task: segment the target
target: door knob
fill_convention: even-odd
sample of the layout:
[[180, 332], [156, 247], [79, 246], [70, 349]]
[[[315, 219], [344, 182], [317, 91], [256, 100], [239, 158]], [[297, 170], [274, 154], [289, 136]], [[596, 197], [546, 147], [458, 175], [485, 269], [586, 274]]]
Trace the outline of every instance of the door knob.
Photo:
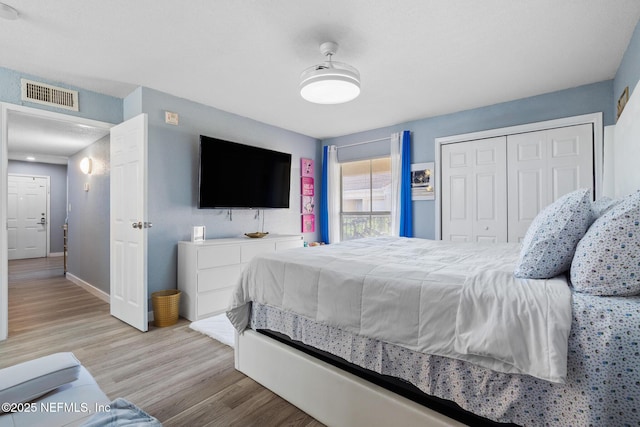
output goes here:
[[142, 229], [143, 227], [142, 222], [134, 222], [133, 224], [132, 222], [132, 227], [135, 229]]

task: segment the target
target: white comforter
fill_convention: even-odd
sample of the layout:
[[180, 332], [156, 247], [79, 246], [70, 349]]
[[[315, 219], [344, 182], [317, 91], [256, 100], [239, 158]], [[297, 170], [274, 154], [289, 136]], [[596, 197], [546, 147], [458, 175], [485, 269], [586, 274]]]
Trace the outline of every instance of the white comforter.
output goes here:
[[564, 382], [566, 375], [568, 338], [571, 324], [571, 294], [564, 276], [548, 280], [525, 280], [512, 277], [520, 246], [513, 244], [484, 244], [452, 243], [419, 239], [384, 237], [357, 240], [319, 247], [288, 250], [254, 258], [244, 271], [240, 281], [234, 291], [227, 315], [238, 332], [244, 330], [249, 322], [250, 302], [254, 301], [273, 306], [361, 335], [377, 339], [429, 354], [461, 359], [501, 372], [522, 373], [553, 382]]

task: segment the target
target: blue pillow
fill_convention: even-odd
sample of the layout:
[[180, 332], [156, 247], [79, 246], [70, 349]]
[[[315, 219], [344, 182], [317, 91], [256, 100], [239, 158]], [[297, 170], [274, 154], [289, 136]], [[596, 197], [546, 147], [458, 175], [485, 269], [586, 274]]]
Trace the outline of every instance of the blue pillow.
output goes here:
[[571, 267], [570, 277], [572, 285], [576, 291], [597, 295], [608, 296], [628, 296], [640, 294], [640, 191], [626, 197], [596, 220], [578, 245]]
[[563, 196], [542, 210], [534, 219], [526, 233], [514, 274], [517, 278], [545, 279], [554, 277], [570, 269], [576, 246], [594, 220], [591, 208], [591, 189], [580, 189]]

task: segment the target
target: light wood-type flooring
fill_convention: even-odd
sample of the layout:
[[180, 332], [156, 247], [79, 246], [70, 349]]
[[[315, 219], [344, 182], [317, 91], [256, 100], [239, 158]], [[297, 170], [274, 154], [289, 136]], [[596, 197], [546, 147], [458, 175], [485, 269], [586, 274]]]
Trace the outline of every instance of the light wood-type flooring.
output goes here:
[[0, 342], [0, 368], [58, 351], [71, 351], [92, 374], [109, 398], [124, 397], [156, 417], [166, 426], [322, 426], [317, 421], [233, 368], [233, 349], [188, 328], [190, 322], [181, 318], [176, 325], [163, 328], [150, 327], [148, 332], [142, 333], [109, 315], [109, 305], [66, 279], [63, 274], [62, 257], [9, 261], [9, 339]]

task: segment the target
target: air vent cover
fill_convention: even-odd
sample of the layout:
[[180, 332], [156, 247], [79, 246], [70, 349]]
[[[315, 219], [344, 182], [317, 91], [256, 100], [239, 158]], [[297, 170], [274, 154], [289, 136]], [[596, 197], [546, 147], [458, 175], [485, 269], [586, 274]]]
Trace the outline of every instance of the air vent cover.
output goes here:
[[73, 90], [53, 86], [25, 79], [21, 79], [22, 87], [22, 100], [25, 101], [62, 108], [75, 111], [79, 111], [78, 104], [78, 92]]

